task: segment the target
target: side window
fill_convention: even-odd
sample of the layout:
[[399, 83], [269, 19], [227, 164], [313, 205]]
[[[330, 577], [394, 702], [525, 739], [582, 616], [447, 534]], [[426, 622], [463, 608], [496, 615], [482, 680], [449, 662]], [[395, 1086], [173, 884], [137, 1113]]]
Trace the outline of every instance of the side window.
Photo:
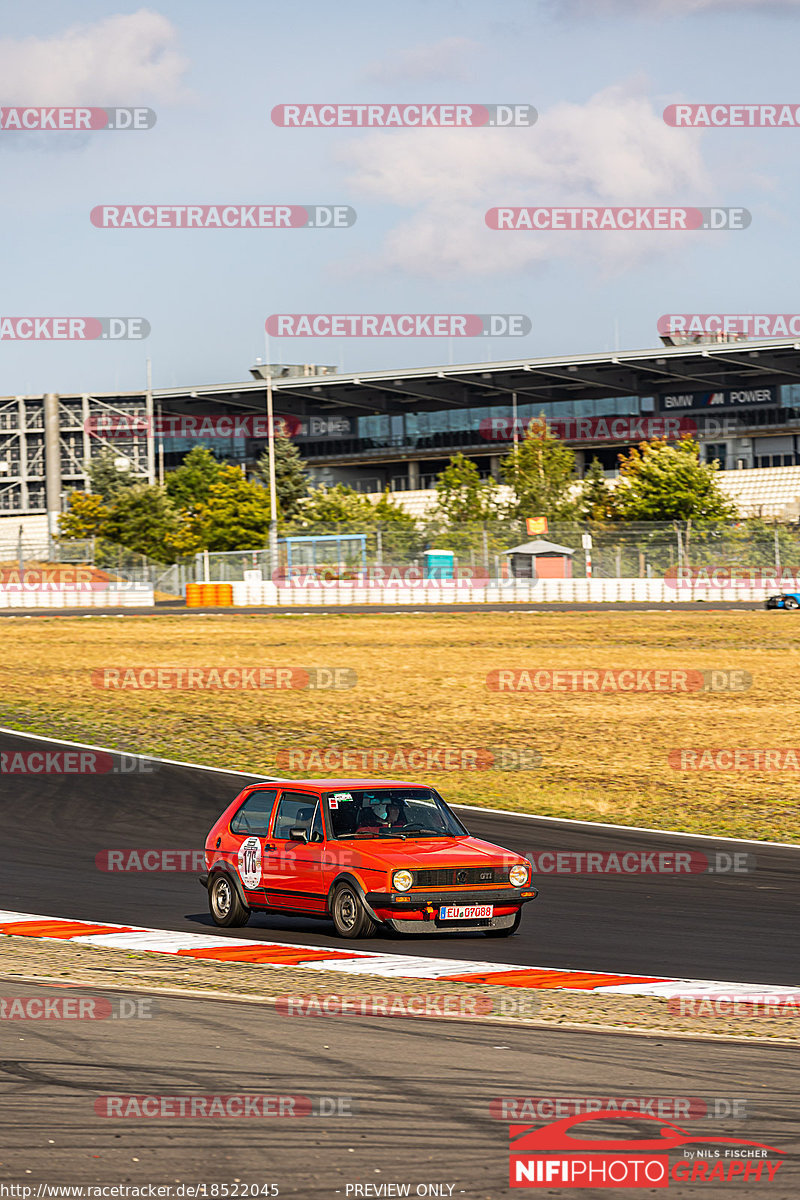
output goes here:
[[315, 813], [319, 812], [319, 798], [312, 795], [300, 793], [284, 792], [279, 802], [272, 836], [277, 840], [289, 840], [290, 829], [297, 827], [305, 828], [308, 832], [311, 841], [312, 824], [321, 831], [321, 817], [314, 821]]
[[277, 790], [256, 790], [246, 799], [233, 818], [230, 824], [231, 831], [235, 834], [266, 837], [273, 807], [277, 794]]

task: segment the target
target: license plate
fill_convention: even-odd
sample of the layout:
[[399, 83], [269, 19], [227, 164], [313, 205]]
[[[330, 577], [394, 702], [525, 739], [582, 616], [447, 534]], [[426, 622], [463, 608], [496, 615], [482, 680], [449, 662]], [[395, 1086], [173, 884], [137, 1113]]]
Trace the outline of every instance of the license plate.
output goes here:
[[471, 905], [467, 906], [441, 906], [439, 912], [440, 919], [445, 920], [465, 920], [487, 918], [491, 918], [493, 914], [493, 905]]

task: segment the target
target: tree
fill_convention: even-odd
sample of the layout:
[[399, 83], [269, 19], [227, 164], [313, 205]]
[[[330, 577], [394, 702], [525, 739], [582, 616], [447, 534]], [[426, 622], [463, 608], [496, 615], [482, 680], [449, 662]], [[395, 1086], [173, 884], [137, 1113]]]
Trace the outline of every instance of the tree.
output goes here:
[[598, 521], [606, 520], [610, 514], [610, 507], [612, 503], [612, 493], [606, 481], [603, 469], [599, 461], [595, 456], [583, 480], [580, 498], [580, 516], [583, 520]]
[[102, 536], [131, 550], [164, 563], [174, 562], [176, 555], [173, 542], [179, 535], [179, 517], [163, 487], [139, 483], [121, 491], [111, 506], [102, 528]]
[[436, 482], [437, 500], [435, 515], [441, 515], [448, 525], [471, 522], [477, 524], [494, 516], [496, 509], [496, 486], [493, 480], [482, 481], [476, 463], [460, 453], [451, 457], [449, 464], [439, 475]]
[[75, 491], [68, 495], [68, 510], [59, 516], [59, 528], [62, 539], [91, 539], [102, 535], [104, 525], [109, 513], [109, 508], [104, 504], [102, 496]]
[[268, 494], [260, 484], [247, 480], [237, 467], [221, 463], [218, 477], [209, 487], [206, 501], [200, 506], [198, 514], [197, 534], [205, 548], [215, 551], [254, 549], [264, 547], [268, 538], [270, 522], [270, 504]]
[[117, 460], [126, 457], [105, 445], [91, 460], [87, 468], [92, 493], [99, 495], [106, 503], [111, 502], [124, 490], [144, 483], [142, 477], [136, 475], [129, 469], [120, 469], [117, 465]]
[[514, 517], [546, 516], [556, 520], [568, 520], [576, 515], [578, 503], [571, 493], [577, 480], [575, 452], [550, 433], [543, 413], [539, 420], [530, 423], [526, 437], [501, 461], [500, 470], [504, 482], [512, 489], [514, 495], [507, 514]]
[[384, 492], [377, 504], [373, 504], [373, 520], [381, 528], [383, 553], [386, 560], [391, 562], [392, 558], [403, 559], [416, 557], [424, 548], [425, 540], [416, 518], [390, 499], [388, 492]]
[[164, 482], [167, 494], [175, 504], [191, 513], [196, 512], [207, 503], [212, 485], [219, 480], [223, 466], [206, 447], [196, 446], [186, 456], [180, 466], [167, 473]]
[[376, 523], [375, 506], [367, 497], [344, 484], [337, 484], [331, 487], [319, 487], [312, 490], [308, 498], [299, 507], [295, 526], [309, 533], [335, 532], [336, 526], [347, 525], [347, 532], [363, 532], [374, 528]]
[[[283, 433], [277, 433], [274, 440], [276, 491], [279, 515], [285, 519], [290, 520], [297, 515], [300, 503], [309, 493], [308, 471], [295, 443]], [[270, 482], [268, 449], [265, 449], [256, 466], [256, 476], [268, 490]]]
[[697, 519], [720, 521], [736, 519], [736, 508], [721, 491], [717, 477], [717, 462], [701, 463], [699, 456], [699, 445], [689, 436], [676, 443], [669, 443], [663, 439], [643, 443], [620, 457], [619, 477], [612, 498], [613, 512], [620, 519], [626, 521], [663, 521]]

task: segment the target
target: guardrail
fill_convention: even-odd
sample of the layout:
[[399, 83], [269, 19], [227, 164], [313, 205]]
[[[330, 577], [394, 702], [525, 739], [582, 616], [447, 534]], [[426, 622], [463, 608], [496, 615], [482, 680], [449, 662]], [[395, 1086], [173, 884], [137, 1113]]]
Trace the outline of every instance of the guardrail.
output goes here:
[[527, 603], [536, 604], [562, 602], [582, 603], [635, 602], [663, 603], [717, 601], [763, 602], [776, 590], [765, 587], [737, 587], [673, 586], [662, 580], [630, 578], [626, 579], [559, 579], [490, 581], [480, 586], [464, 583], [450, 586], [444, 581], [433, 580], [407, 586], [356, 586], [338, 581], [312, 587], [280, 586], [268, 581], [233, 582], [233, 606], [290, 606], [317, 607], [359, 605], [405, 605]]
[[0, 609], [48, 609], [150, 607], [154, 605], [154, 592], [152, 586], [136, 583], [111, 584], [105, 587], [92, 586], [90, 590], [86, 588], [28, 589], [22, 587], [0, 588]]

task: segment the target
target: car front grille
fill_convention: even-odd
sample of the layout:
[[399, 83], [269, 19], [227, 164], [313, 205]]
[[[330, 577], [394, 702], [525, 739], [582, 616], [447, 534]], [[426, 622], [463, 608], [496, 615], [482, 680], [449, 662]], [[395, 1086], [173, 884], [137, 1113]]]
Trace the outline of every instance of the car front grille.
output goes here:
[[507, 881], [507, 876], [502, 868], [484, 867], [450, 867], [441, 869], [426, 869], [414, 871], [414, 887], [442, 887], [472, 885], [486, 886]]

